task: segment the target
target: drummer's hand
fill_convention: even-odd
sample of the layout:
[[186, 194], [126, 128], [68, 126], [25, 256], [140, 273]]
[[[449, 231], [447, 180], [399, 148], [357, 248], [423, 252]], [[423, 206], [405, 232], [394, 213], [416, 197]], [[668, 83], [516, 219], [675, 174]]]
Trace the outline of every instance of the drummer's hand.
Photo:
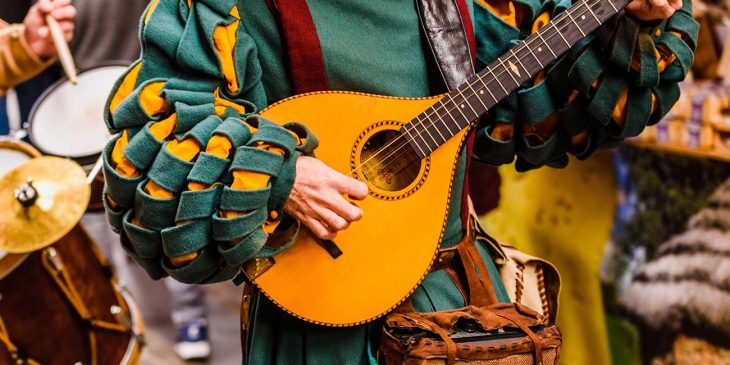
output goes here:
[[346, 229], [353, 222], [362, 218], [363, 210], [345, 199], [345, 195], [357, 200], [365, 199], [368, 194], [368, 187], [364, 183], [344, 175], [334, 170], [315, 158], [302, 156], [298, 158], [296, 168], [296, 178], [290, 195], [285, 207], [285, 211], [310, 229], [313, 234], [322, 239], [333, 239], [338, 231]]
[[682, 0], [634, 0], [628, 4], [626, 8], [627, 12], [639, 20], [648, 21], [666, 19], [672, 16], [676, 11], [681, 9], [683, 5]]
[[71, 3], [71, 0], [40, 0], [31, 7], [23, 22], [25, 26], [25, 38], [32, 52], [40, 58], [49, 58], [55, 55], [56, 51], [50, 32], [45, 20], [45, 16], [49, 14], [58, 21], [67, 42], [71, 41], [73, 36], [74, 26], [73, 20], [76, 14], [76, 10]]

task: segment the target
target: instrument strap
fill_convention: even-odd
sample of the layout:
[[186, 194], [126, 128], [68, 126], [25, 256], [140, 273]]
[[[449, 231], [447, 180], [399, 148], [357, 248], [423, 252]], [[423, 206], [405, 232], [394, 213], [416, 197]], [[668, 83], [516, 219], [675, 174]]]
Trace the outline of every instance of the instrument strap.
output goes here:
[[305, 0], [266, 0], [268, 6], [274, 16], [278, 18], [279, 22], [286, 45], [291, 75], [295, 93], [299, 94], [309, 92], [328, 90], [329, 86], [320, 42], [311, 14]]

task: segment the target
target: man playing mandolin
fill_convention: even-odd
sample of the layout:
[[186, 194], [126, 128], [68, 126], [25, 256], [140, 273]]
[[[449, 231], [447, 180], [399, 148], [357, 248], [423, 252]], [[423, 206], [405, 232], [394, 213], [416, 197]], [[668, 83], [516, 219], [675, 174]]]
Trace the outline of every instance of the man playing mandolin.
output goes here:
[[[391, 265], [380, 260], [363, 262], [325, 282], [310, 283], [307, 274], [320, 269], [319, 257], [342, 264], [356, 255], [357, 248], [346, 242], [351, 229], [361, 229], [376, 214], [381, 220], [401, 214], [395, 210], [370, 211], [368, 203], [422, 199], [429, 203], [398, 222], [407, 237], [399, 242], [418, 241], [422, 231], [435, 230], [441, 249], [461, 242], [467, 222], [464, 177], [470, 158], [495, 165], [514, 162], [521, 172], [543, 166], [565, 167], [570, 153], [581, 159], [639, 133], [667, 113], [678, 97], [678, 85], [691, 66], [696, 30], [689, 0], [417, 0], [413, 1], [231, 0], [154, 0], [141, 21], [142, 58], [122, 77], [109, 99], [106, 121], [111, 131], [119, 134], [105, 149], [106, 206], [111, 224], [120, 232], [125, 251], [155, 279], [169, 275], [186, 283], [207, 283], [233, 279], [253, 281], [267, 293], [243, 299], [250, 318], [244, 361], [250, 364], [372, 364], [382, 321], [370, 321], [385, 313], [350, 320], [351, 307], [328, 311], [328, 315], [344, 317], [341, 322], [313, 319], [281, 303], [287, 299], [311, 307], [326, 307], [327, 295], [314, 290], [349, 278], [357, 270], [397, 272], [417, 265], [419, 251]], [[412, 303], [416, 311], [437, 311], [463, 307], [467, 300], [446, 270], [434, 269], [424, 277], [425, 266], [413, 283]], [[326, 90], [342, 90], [411, 98], [420, 98], [453, 92], [441, 99], [401, 99], [425, 105], [409, 114], [394, 106], [392, 119], [410, 124], [373, 137], [368, 130], [390, 123], [381, 117], [364, 126], [350, 139], [348, 128], [363, 116], [383, 110], [382, 104], [400, 100], [342, 93], [303, 97], [259, 113], [265, 107], [296, 94]], [[275, 284], [287, 295], [312, 283], [315, 289], [283, 300], [265, 287], [266, 275], [289, 268], [303, 268]], [[389, 292], [399, 278], [371, 284], [376, 293], [340, 294], [366, 304]], [[492, 279], [497, 277], [496, 268], [483, 244], [476, 247]], [[297, 243], [290, 247], [292, 231], [304, 235], [304, 227], [314, 235], [309, 246]], [[342, 165], [324, 160], [331, 146], [342, 144]], [[283, 254], [312, 246], [312, 256], [287, 259]], [[394, 228], [371, 227], [375, 237], [398, 236]], [[498, 301], [510, 301], [499, 280], [492, 280]], [[432, 228], [417, 217], [441, 214]], [[371, 251], [396, 257], [396, 246]], [[429, 190], [436, 179], [445, 179], [444, 189]], [[431, 162], [402, 161], [399, 156], [414, 156]], [[450, 160], [437, 155], [450, 148], [456, 152]], [[570, 14], [553, 25], [545, 25], [561, 13]], [[487, 108], [490, 112], [468, 129], [471, 122]], [[350, 106], [351, 114], [331, 112]], [[439, 122], [424, 123], [439, 112]], [[288, 115], [282, 111], [287, 105], [296, 105]], [[356, 287], [362, 283], [353, 280], [342, 285]], [[459, 135], [463, 139], [449, 142], [447, 137]], [[353, 139], [366, 141], [352, 149]], [[336, 328], [309, 322], [349, 326]], [[426, 191], [443, 191], [425, 198]]]

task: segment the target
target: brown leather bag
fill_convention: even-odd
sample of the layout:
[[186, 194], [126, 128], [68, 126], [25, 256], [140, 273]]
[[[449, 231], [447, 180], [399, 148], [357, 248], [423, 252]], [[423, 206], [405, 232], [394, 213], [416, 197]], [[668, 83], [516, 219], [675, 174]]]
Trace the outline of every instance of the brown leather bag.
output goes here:
[[456, 246], [444, 251], [454, 251], [451, 269], [458, 265], [465, 282], [464, 288], [469, 294], [469, 306], [454, 310], [419, 313], [413, 310], [412, 303], [408, 301], [387, 317], [382, 331], [379, 351], [380, 359], [388, 365], [553, 365], [558, 363], [562, 340], [558, 327], [550, 323], [548, 316], [542, 315], [519, 303], [498, 303], [487, 269], [476, 248], [474, 241], [474, 229], [470, 229], [465, 239]]

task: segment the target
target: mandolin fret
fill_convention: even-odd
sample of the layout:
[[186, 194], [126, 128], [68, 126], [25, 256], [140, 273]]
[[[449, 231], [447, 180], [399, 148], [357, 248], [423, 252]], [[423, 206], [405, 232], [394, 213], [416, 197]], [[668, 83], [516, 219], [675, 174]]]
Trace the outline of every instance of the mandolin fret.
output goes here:
[[403, 127], [401, 131], [412, 148], [422, 159], [478, 118], [549, 65], [582, 39], [620, 11], [630, 0], [582, 0], [572, 7], [564, 11], [537, 32], [529, 36], [517, 46], [488, 66]]

